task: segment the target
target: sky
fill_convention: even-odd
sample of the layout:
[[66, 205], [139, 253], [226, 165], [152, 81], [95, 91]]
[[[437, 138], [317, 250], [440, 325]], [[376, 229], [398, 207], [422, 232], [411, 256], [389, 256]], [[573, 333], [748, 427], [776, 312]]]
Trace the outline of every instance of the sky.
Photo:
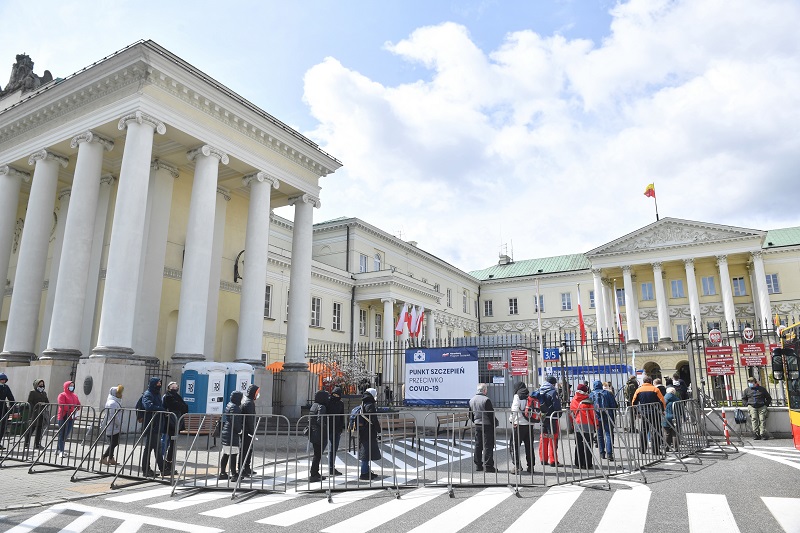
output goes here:
[[[315, 223], [343, 216], [359, 218], [407, 241], [468, 272], [496, 264], [501, 251], [518, 260], [586, 252], [655, 221], [655, 202], [643, 194], [648, 183], [655, 183], [659, 216], [766, 230], [800, 225], [800, 211], [790, 202], [800, 183], [800, 4], [794, 0], [470, 0], [192, 1], [0, 0], [0, 86], [5, 84], [17, 52], [31, 55], [38, 75], [47, 69], [62, 78], [140, 39], [152, 39], [319, 144], [345, 166], [321, 180], [321, 208], [314, 212]], [[280, 208], [276, 213], [292, 219], [292, 208]]]

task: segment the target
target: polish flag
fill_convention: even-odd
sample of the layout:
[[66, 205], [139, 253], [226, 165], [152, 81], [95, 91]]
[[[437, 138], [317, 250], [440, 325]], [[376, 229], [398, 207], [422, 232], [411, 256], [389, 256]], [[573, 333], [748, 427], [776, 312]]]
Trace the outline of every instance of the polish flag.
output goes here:
[[418, 338], [421, 333], [422, 329], [424, 320], [424, 306], [420, 306], [418, 313], [418, 318], [415, 330], [414, 331], [414, 336]]
[[396, 335], [401, 335], [407, 323], [410, 318], [408, 311], [408, 305], [405, 303], [400, 313], [398, 321], [395, 330]]
[[577, 288], [577, 305], [579, 324], [581, 343], [582, 345], [586, 345], [587, 335], [584, 319], [582, 314], [580, 294], [580, 287], [578, 283]]
[[408, 325], [409, 335], [414, 338], [417, 325], [419, 318], [418, 314], [418, 310], [416, 306], [412, 306], [412, 307], [409, 319], [410, 319]]

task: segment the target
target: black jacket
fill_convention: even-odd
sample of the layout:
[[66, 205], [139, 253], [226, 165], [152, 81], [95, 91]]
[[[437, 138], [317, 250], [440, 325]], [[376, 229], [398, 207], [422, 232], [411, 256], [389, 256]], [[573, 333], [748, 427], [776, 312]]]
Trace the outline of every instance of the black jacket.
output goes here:
[[253, 435], [255, 428], [255, 413], [256, 415], [255, 401], [259, 388], [256, 384], [252, 384], [247, 387], [244, 400], [241, 405], [241, 414], [250, 416], [243, 417], [243, 427], [246, 439]]
[[381, 454], [378, 442], [378, 434], [381, 432], [380, 421], [377, 415], [377, 408], [375, 398], [368, 392], [364, 392], [362, 399], [362, 408], [357, 420], [358, 433], [359, 437], [359, 451], [358, 456], [359, 460], [364, 460], [368, 461], [380, 459]]
[[173, 434], [177, 423], [181, 416], [189, 412], [189, 407], [177, 391], [175, 392], [167, 392], [162, 399], [164, 408], [175, 416], [169, 416], [165, 429], [168, 434]]
[[742, 396], [742, 400], [745, 406], [762, 407], [771, 405], [772, 398], [766, 389], [760, 385], [756, 385], [751, 388], [749, 387], [744, 390]]
[[235, 391], [231, 393], [230, 401], [226, 406], [222, 421], [221, 439], [223, 445], [230, 446], [239, 446], [240, 440], [240, 434], [243, 426], [241, 405], [243, 394], [239, 391]]
[[330, 414], [328, 427], [330, 439], [335, 435], [342, 433], [345, 427], [345, 409], [344, 404], [341, 399], [341, 388], [336, 386], [333, 390], [327, 405], [327, 413]]

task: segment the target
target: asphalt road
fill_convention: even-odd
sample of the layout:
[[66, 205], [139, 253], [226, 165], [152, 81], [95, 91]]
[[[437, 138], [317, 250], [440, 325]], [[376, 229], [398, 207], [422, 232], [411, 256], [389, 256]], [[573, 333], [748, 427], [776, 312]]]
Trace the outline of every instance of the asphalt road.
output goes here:
[[323, 493], [260, 494], [231, 501], [229, 491], [208, 491], [188, 497], [169, 497], [169, 487], [149, 483], [108, 495], [42, 508], [7, 512], [0, 520], [0, 530], [32, 532], [183, 531], [194, 533], [210, 533], [216, 531], [274, 531], [348, 533], [376, 530], [382, 533], [405, 532], [492, 531], [579, 532], [676, 532], [711, 533], [744, 532], [800, 532], [800, 455], [787, 439], [755, 443], [730, 456], [712, 454], [687, 460], [688, 473], [679, 463], [668, 463], [646, 470], [646, 484], [639, 473], [614, 477], [609, 491], [602, 482], [544, 488], [521, 488], [518, 495], [508, 486], [456, 487], [452, 498], [445, 487], [402, 488], [400, 498], [385, 489], [333, 492], [330, 503]]

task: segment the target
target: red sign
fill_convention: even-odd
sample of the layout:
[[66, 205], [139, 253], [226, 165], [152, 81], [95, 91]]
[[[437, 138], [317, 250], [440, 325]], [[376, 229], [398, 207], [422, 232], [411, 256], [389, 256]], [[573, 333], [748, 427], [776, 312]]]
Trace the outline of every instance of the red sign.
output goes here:
[[765, 354], [765, 345], [762, 343], [743, 343], [738, 345], [738, 351], [740, 355], [746, 355]]
[[766, 355], [740, 355], [740, 364], [743, 366], [767, 366], [767, 359]]
[[487, 362], [487, 369], [490, 370], [500, 370], [507, 369], [508, 367], [508, 362], [504, 361], [489, 361], [491, 362]]
[[511, 350], [511, 361], [512, 375], [516, 376], [521, 375], [527, 375], [528, 369], [528, 350]]
[[734, 361], [733, 357], [721, 357], [706, 357], [707, 373], [710, 376], [731, 375], [735, 375]]
[[710, 356], [732, 356], [733, 351], [731, 346], [714, 346], [705, 348], [705, 353], [707, 357]]
[[765, 345], [762, 343], [743, 343], [738, 345], [738, 351], [740, 355], [740, 364], [743, 366], [767, 366], [767, 358], [765, 354]]

